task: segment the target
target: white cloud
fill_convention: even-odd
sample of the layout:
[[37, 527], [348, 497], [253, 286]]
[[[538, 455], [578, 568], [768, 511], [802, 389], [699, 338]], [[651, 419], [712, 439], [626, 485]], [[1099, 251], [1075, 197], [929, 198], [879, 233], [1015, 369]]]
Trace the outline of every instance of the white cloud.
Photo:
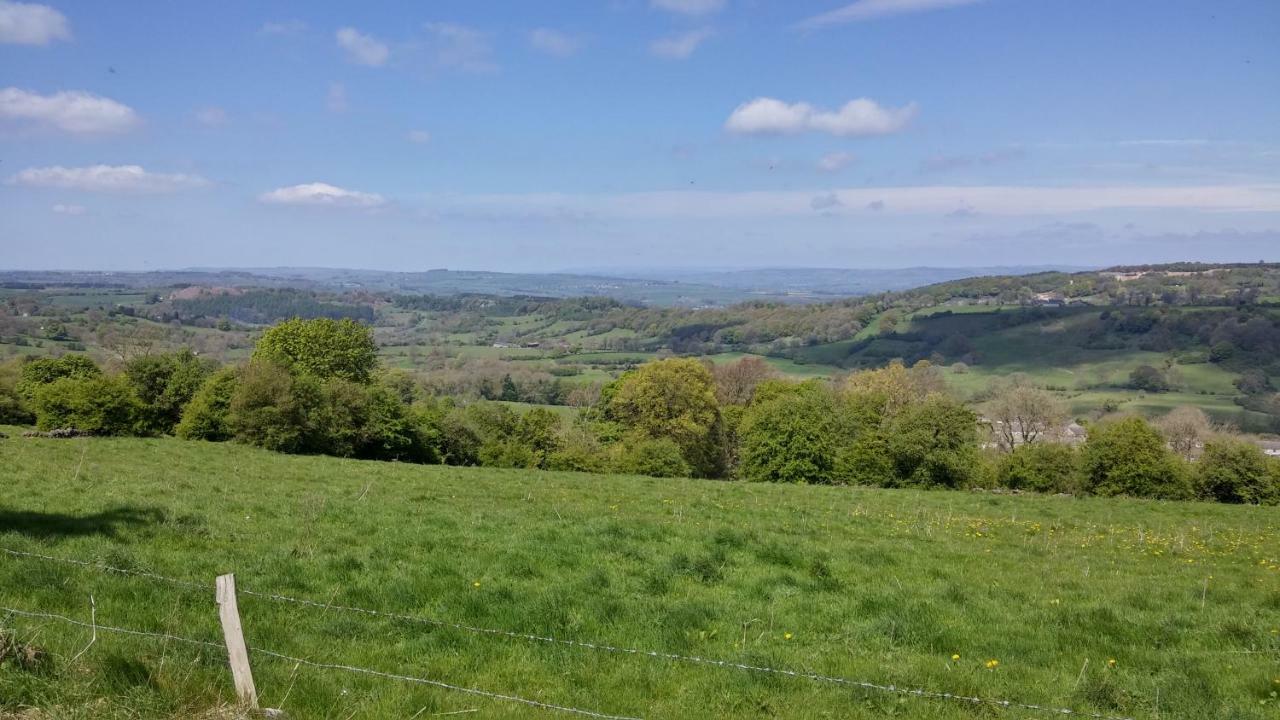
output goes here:
[[798, 29], [813, 29], [840, 24], [873, 20], [890, 16], [956, 7], [979, 3], [985, 0], [859, 0], [835, 10], [808, 18], [797, 24]]
[[888, 214], [946, 216], [961, 208], [979, 209], [984, 216], [1034, 216], [1121, 209], [1188, 210], [1206, 212], [1280, 212], [1280, 185], [1259, 185], [1029, 187], [1025, 186], [963, 186], [863, 187], [822, 190], [720, 192], [698, 191], [666, 191], [602, 194], [559, 194], [555, 193], [430, 196], [427, 203], [437, 212], [465, 216], [561, 217], [565, 215], [634, 220], [669, 219], [714, 220], [812, 216], [815, 196], [830, 214], [857, 215], [869, 209]]
[[541, 52], [557, 57], [568, 57], [574, 54], [579, 48], [581, 43], [576, 37], [563, 32], [547, 28], [536, 28], [529, 33], [529, 42], [531, 47]]
[[420, 130], [411, 130], [407, 135], [408, 142], [409, 141], [416, 144], [425, 144], [429, 142], [432, 137], [428, 131], [418, 129]]
[[194, 113], [195, 119], [200, 123], [207, 126], [214, 127], [225, 125], [228, 121], [228, 115], [224, 108], [213, 106], [197, 109]]
[[384, 205], [388, 202], [381, 195], [350, 190], [319, 182], [279, 188], [259, 195], [259, 201], [266, 204], [285, 205], [366, 208], [376, 208]]
[[466, 26], [450, 23], [428, 23], [424, 26], [430, 37], [430, 42], [436, 64], [441, 67], [481, 73], [495, 72], [500, 68], [494, 59], [490, 39], [487, 34]]
[[820, 158], [817, 164], [818, 168], [825, 172], [837, 172], [849, 166], [855, 162], [856, 158], [852, 153], [844, 152], [833, 152], [827, 154]]
[[727, 4], [727, 0], [650, 0], [650, 6], [657, 9], [687, 15], [704, 15], [721, 11]]
[[51, 211], [57, 214], [76, 216], [85, 214], [86, 210], [84, 206], [72, 204], [55, 204], [51, 207]]
[[370, 35], [362, 33], [352, 27], [345, 27], [338, 30], [335, 36], [338, 46], [343, 49], [349, 62], [356, 64], [375, 67], [384, 65], [388, 60], [390, 52], [388, 46]]
[[70, 167], [56, 166], [26, 169], [9, 178], [8, 184], [35, 187], [43, 187], [98, 192], [123, 192], [156, 193], [170, 192], [206, 185], [208, 181], [196, 175], [156, 173], [150, 172], [137, 165], [112, 166], [104, 165], [96, 165], [85, 167]]
[[902, 130], [915, 114], [915, 104], [909, 104], [900, 108], [886, 108], [867, 98], [852, 99], [836, 111], [821, 110], [805, 102], [789, 103], [772, 98], [760, 97], [738, 106], [726, 121], [725, 126], [728, 131], [745, 134], [792, 134], [808, 131], [816, 131], [842, 136], [890, 134]]
[[660, 58], [677, 60], [688, 59], [702, 43], [714, 34], [710, 29], [699, 29], [666, 37], [653, 41], [650, 45], [650, 50], [652, 54]]
[[0, 44], [46, 45], [55, 40], [70, 40], [71, 36], [65, 16], [54, 8], [40, 4], [12, 2], [8, 0], [0, 0]]
[[133, 109], [119, 102], [83, 91], [62, 91], [47, 96], [13, 87], [0, 89], [0, 118], [32, 120], [73, 134], [101, 134], [127, 131], [139, 124], [139, 118]]
[[307, 29], [306, 23], [300, 20], [293, 19], [282, 21], [269, 21], [264, 23], [259, 29], [259, 33], [265, 35], [292, 35], [300, 33]]
[[341, 83], [332, 83], [329, 87], [326, 97], [326, 106], [330, 112], [341, 113], [346, 111], [349, 106], [345, 86]]

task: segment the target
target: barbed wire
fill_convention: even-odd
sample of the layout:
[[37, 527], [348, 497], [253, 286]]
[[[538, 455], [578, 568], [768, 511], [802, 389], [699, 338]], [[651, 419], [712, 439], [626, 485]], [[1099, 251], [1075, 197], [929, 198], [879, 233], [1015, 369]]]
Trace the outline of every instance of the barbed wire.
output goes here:
[[[526, 698], [456, 685], [430, 679], [385, 672], [367, 668], [339, 664], [318, 662], [254, 647], [250, 652], [321, 669], [338, 670], [415, 683], [487, 698], [523, 704], [535, 707], [605, 720], [643, 720], [635, 717], [614, 715], [538, 701]], [[154, 638], [212, 648], [225, 652], [225, 646], [218, 643], [162, 633], [144, 631], [86, 622], [54, 613], [32, 611], [0, 606], [0, 611], [9, 615], [35, 619], [52, 620], [90, 629], [126, 635]]]
[[111, 573], [146, 578], [192, 589], [209, 590], [213, 589], [213, 585], [206, 583], [198, 583], [165, 576], [150, 572], [120, 568], [102, 563], [52, 556], [0, 547], [0, 552], [13, 556], [44, 560], [97, 569]]
[[461, 630], [469, 632], [502, 636], [517, 639], [589, 649], [597, 651], [678, 661], [754, 672], [765, 673], [909, 696], [1039, 711], [1060, 715], [1090, 718], [1097, 720], [1133, 720], [1129, 718], [1016, 701], [986, 698], [910, 688], [801, 671], [775, 668], [696, 656], [630, 648], [480, 627], [436, 619], [326, 603], [240, 588], [238, 593], [328, 610], [342, 611]]
[[0, 606], [0, 611], [11, 615], [32, 618], [55, 620], [86, 628], [127, 635], [159, 638], [166, 640], [211, 647], [225, 651], [225, 646], [218, 643], [183, 637], [170, 634], [145, 631], [116, 627], [95, 623], [89, 623], [53, 613], [29, 611]]
[[635, 717], [613, 715], [572, 707], [552, 704], [526, 698], [449, 684], [440, 681], [339, 664], [317, 662], [258, 648], [250, 648], [250, 653], [264, 655], [320, 669], [338, 670], [427, 685], [493, 699], [518, 703], [540, 708], [607, 720], [643, 720]]

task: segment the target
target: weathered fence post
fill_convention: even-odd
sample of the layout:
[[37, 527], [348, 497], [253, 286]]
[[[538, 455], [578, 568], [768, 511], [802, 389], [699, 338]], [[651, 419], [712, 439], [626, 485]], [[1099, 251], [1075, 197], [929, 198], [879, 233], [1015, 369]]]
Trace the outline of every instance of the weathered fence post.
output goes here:
[[216, 577], [216, 600], [218, 604], [221, 623], [236, 692], [243, 704], [254, 710], [258, 710], [258, 701], [250, 666], [247, 648], [245, 643], [237, 603], [234, 573]]

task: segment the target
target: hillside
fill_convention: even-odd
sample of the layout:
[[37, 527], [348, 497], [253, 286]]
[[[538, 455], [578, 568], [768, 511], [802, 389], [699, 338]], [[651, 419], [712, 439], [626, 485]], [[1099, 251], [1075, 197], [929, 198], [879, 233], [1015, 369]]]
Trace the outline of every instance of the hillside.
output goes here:
[[[586, 394], [637, 363], [668, 354], [725, 359], [758, 354], [788, 377], [830, 377], [898, 359], [946, 366], [950, 386], [967, 399], [980, 399], [992, 380], [1019, 371], [1066, 398], [1080, 417], [1122, 409], [1157, 415], [1177, 405], [1199, 406], [1216, 418], [1254, 432], [1280, 432], [1280, 265], [1173, 265], [967, 278], [899, 292], [816, 303], [785, 303], [765, 299], [722, 307], [651, 307], [609, 296], [554, 298], [556, 275], [520, 286], [484, 285], [486, 273], [439, 294], [409, 294], [408, 286], [380, 284], [360, 271], [296, 271], [291, 277], [304, 288], [237, 284], [266, 276], [247, 274], [226, 286], [183, 283], [178, 275], [156, 274], [150, 281], [175, 281], [175, 287], [42, 285], [58, 279], [28, 274], [28, 286], [0, 288], [0, 358], [87, 350], [103, 361], [143, 348], [188, 347], [222, 362], [239, 362], [264, 326], [291, 317], [350, 317], [372, 325], [387, 365], [408, 371], [432, 386], [433, 393], [497, 399], [504, 377], [513, 377], [517, 391], [503, 399], [550, 405], [581, 404], [572, 398], [576, 388]], [[1159, 370], [1166, 386], [1160, 393], [1131, 388], [1130, 375], [1145, 365]], [[433, 271], [424, 275], [462, 281], [464, 274]], [[102, 274], [75, 276], [77, 283], [104, 282]], [[485, 288], [489, 294], [455, 293], [460, 287]]]
[[[321, 608], [241, 594], [241, 609], [262, 702], [299, 718], [371, 718], [462, 713], [475, 717], [554, 717], [553, 711], [340, 670], [315, 668], [265, 655], [261, 648], [315, 662], [375, 669], [616, 715], [654, 717], [901, 717], [945, 719], [1048, 716], [1041, 710], [999, 707], [658, 657], [601, 651], [323, 608], [344, 605], [489, 628], [821, 674], [865, 682], [1122, 717], [1271, 718], [1280, 623], [1279, 534], [1274, 509], [1181, 503], [789, 486], [424, 466], [277, 455], [234, 445], [134, 439], [0, 441], [0, 547], [101, 563], [206, 585], [204, 590], [30, 557], [0, 555], [0, 606], [88, 620], [91, 595], [99, 624], [219, 641], [211, 583], [215, 573], [235, 571], [241, 588], [314, 600]], [[7, 616], [3, 625], [16, 641], [54, 654], [36, 668], [0, 663], [0, 709], [92, 707], [94, 718], [186, 718], [232, 700], [221, 650], [101, 631], [90, 646], [90, 631], [48, 619]]]

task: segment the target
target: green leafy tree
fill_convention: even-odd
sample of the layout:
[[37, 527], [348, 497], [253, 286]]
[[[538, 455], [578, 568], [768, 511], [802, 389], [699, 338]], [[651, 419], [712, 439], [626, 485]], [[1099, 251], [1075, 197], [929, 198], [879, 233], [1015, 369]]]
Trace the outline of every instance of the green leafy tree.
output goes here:
[[151, 355], [136, 358], [126, 364], [124, 374], [143, 404], [141, 422], [147, 431], [153, 433], [171, 433], [181, 419], [183, 410], [216, 367], [215, 363], [201, 359], [188, 349], [172, 353]]
[[1001, 455], [995, 467], [995, 482], [1002, 487], [1048, 493], [1072, 492], [1076, 489], [1078, 469], [1078, 452], [1071, 446], [1063, 443], [1037, 442], [1018, 446], [1011, 452]]
[[897, 484], [915, 486], [964, 487], [973, 481], [978, 471], [977, 444], [977, 417], [970, 409], [942, 395], [930, 395], [925, 400], [906, 406], [888, 421], [883, 431], [887, 451]]
[[738, 430], [740, 441], [740, 474], [746, 480], [797, 483], [832, 483], [835, 479], [838, 433], [834, 402], [825, 388], [815, 382], [795, 386], [791, 391], [761, 394], [764, 399], [751, 403]]
[[1225, 503], [1250, 504], [1274, 504], [1280, 500], [1280, 475], [1276, 472], [1275, 461], [1269, 460], [1258, 446], [1247, 441], [1224, 437], [1208, 441], [1196, 466], [1196, 480], [1198, 493], [1203, 498]]
[[70, 354], [57, 358], [41, 358], [29, 361], [21, 366], [16, 387], [17, 392], [24, 397], [30, 399], [34, 397], [39, 387], [66, 378], [83, 379], [100, 377], [103, 373], [94, 361], [86, 355]]
[[688, 467], [696, 476], [717, 477], [724, 472], [724, 455], [721, 445], [721, 423], [714, 382], [706, 366], [694, 359], [674, 358], [650, 362], [625, 374], [603, 391], [602, 396], [606, 417], [619, 423], [637, 438], [668, 439], [675, 443]]
[[685, 460], [682, 448], [671, 438], [637, 438], [621, 446], [613, 467], [617, 472], [658, 477], [687, 477], [691, 475], [691, 468]]
[[325, 398], [321, 383], [311, 375], [296, 375], [287, 368], [272, 362], [258, 359], [245, 367], [232, 395], [228, 420], [228, 424], [236, 440], [267, 449], [291, 453], [316, 453], [325, 451], [323, 428]]
[[128, 382], [121, 377], [66, 377], [38, 386], [33, 402], [38, 427], [43, 430], [72, 428], [85, 432], [104, 435], [130, 435], [139, 433], [139, 420], [143, 407]]
[[1155, 393], [1165, 392], [1169, 390], [1170, 386], [1164, 374], [1158, 369], [1149, 365], [1140, 365], [1130, 373], [1129, 386], [1134, 389]]
[[255, 346], [253, 359], [264, 360], [325, 380], [335, 378], [368, 384], [377, 365], [376, 346], [370, 329], [350, 319], [335, 320], [327, 318], [304, 320], [295, 318], [269, 328]]
[[229, 368], [219, 371], [208, 377], [183, 410], [181, 419], [174, 432], [178, 437], [189, 440], [223, 441], [230, 440], [234, 435], [229, 420], [232, 399], [234, 395], [240, 374], [238, 370]]
[[20, 369], [16, 362], [8, 362], [0, 366], [0, 424], [26, 425], [35, 421], [35, 417], [28, 405], [28, 401], [18, 390], [18, 385], [20, 378]]
[[1185, 468], [1166, 446], [1164, 438], [1141, 417], [1128, 417], [1122, 419], [1098, 423], [1091, 427], [1082, 455], [1082, 470], [1083, 490], [1088, 493], [1105, 496], [1125, 495], [1139, 497], [1177, 499], [1186, 497], [1191, 493]]

